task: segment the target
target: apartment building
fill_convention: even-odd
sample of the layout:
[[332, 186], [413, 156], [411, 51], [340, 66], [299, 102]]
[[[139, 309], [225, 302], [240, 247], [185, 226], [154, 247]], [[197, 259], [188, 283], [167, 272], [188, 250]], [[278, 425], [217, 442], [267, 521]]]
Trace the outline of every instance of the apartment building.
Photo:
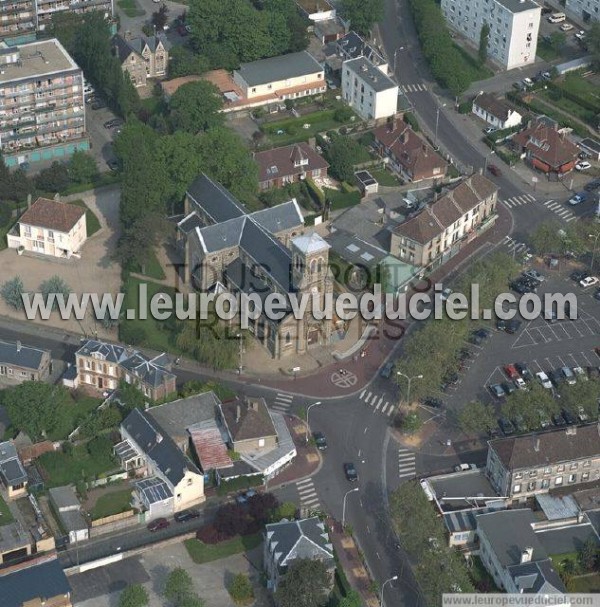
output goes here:
[[0, 39], [4, 40], [9, 44], [21, 44], [35, 40], [37, 23], [36, 4], [35, 0], [0, 0]]
[[364, 120], [376, 120], [388, 118], [396, 114], [398, 94], [398, 85], [388, 77], [386, 69], [375, 65], [365, 57], [361, 56], [354, 59], [345, 61], [342, 66], [342, 97]]
[[556, 11], [564, 12], [568, 17], [580, 22], [587, 23], [600, 20], [600, 0], [551, 0], [544, 3], [556, 8]]
[[83, 87], [83, 73], [57, 39], [51, 39], [9, 48], [4, 42], [0, 42], [0, 150], [8, 166], [13, 166], [26, 162], [33, 162], [71, 155], [75, 150], [89, 150], [89, 142], [85, 130], [85, 109]]
[[532, 0], [441, 0], [441, 9], [448, 24], [468, 39], [473, 46], [479, 47], [481, 29], [486, 23], [490, 26], [487, 57], [508, 70], [533, 64], [535, 60], [539, 27], [541, 15], [541, 6]]
[[114, 15], [114, 4], [113, 0], [36, 0], [37, 27], [41, 32], [48, 27], [51, 21], [52, 15], [57, 12], [69, 11], [78, 14], [83, 14], [87, 12], [96, 11], [103, 12], [106, 18], [112, 18]]
[[507, 496], [516, 501], [524, 501], [529, 497], [542, 493], [547, 493], [552, 489], [557, 489], [600, 480], [600, 427], [597, 423], [583, 426], [575, 426], [543, 433], [497, 439], [490, 441], [486, 469], [491, 483], [501, 496]]
[[391, 234], [391, 253], [403, 261], [419, 267], [436, 267], [449, 259], [460, 250], [461, 246], [477, 237], [485, 227], [490, 225], [495, 216], [498, 189], [491, 181], [479, 174], [475, 174], [441, 197], [427, 206], [418, 214], [396, 227]]

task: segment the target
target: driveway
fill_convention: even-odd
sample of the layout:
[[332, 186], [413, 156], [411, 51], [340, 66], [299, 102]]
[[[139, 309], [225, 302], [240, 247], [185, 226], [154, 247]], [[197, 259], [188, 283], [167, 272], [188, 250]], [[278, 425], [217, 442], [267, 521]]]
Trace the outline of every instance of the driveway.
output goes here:
[[[115, 4], [117, 13], [120, 20], [120, 33], [129, 32], [133, 38], [142, 35], [142, 26], [150, 21], [152, 14], [158, 10], [162, 4], [166, 5], [168, 9], [169, 24], [178, 16], [187, 11], [188, 6], [168, 0], [155, 2], [154, 0], [134, 0], [139, 10], [139, 15], [134, 17], [128, 17], [116, 2]], [[177, 42], [182, 40], [179, 36], [169, 31], [168, 38], [173, 42]]]

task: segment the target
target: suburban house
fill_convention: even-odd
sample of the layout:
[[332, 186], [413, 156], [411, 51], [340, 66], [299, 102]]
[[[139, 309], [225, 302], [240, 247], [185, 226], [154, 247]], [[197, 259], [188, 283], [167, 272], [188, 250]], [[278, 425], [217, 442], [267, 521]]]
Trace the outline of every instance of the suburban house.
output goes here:
[[506, 101], [498, 99], [496, 96], [488, 93], [481, 93], [473, 99], [472, 112], [491, 126], [501, 130], [518, 126], [522, 120], [522, 115], [514, 109], [508, 105]]
[[8, 247], [50, 256], [69, 259], [71, 256], [80, 257], [81, 249], [87, 238], [86, 217], [86, 209], [79, 206], [45, 198], [38, 198], [21, 216], [7, 236]]
[[295, 318], [290, 307], [278, 321], [263, 315], [250, 323], [249, 329], [274, 358], [305, 352], [311, 347], [329, 343], [334, 325], [331, 319], [316, 319], [312, 311], [312, 299], [318, 296], [322, 306], [327, 293], [332, 293], [333, 283], [328, 263], [329, 245], [316, 233], [304, 234], [303, 216], [295, 200], [249, 214], [227, 190], [204, 175], [200, 175], [189, 187], [186, 196], [186, 216], [178, 225], [180, 242], [185, 251], [186, 277], [199, 291], [210, 291], [223, 288], [233, 293], [260, 293], [263, 298], [275, 291], [287, 300], [291, 293], [312, 293], [311, 302], [300, 319]]
[[150, 359], [139, 352], [120, 345], [111, 344], [94, 340], [87, 340], [77, 351], [75, 355], [75, 367], [77, 373], [72, 387], [84, 386], [100, 391], [116, 389], [121, 379], [129, 384], [135, 384], [150, 400], [162, 400], [176, 391], [176, 376], [170, 372], [170, 362], [165, 353]]
[[511, 143], [516, 151], [522, 155], [530, 166], [546, 174], [552, 173], [560, 175], [572, 171], [578, 160], [579, 149], [576, 144], [572, 142], [566, 133], [556, 125], [547, 120], [538, 118], [530, 123], [522, 130], [511, 138]]
[[490, 226], [495, 217], [498, 189], [491, 181], [479, 174], [474, 174], [430, 204], [417, 214], [393, 229], [391, 235], [391, 254], [412, 265], [420, 267], [437, 267], [455, 255], [464, 243], [472, 241], [485, 229]]
[[8, 499], [16, 499], [27, 494], [27, 489], [28, 477], [14, 445], [11, 441], [0, 442], [0, 478], [6, 488]]
[[324, 158], [305, 142], [301, 142], [291, 145], [255, 153], [254, 158], [259, 168], [259, 186], [262, 191], [273, 187], [282, 187], [290, 183], [296, 182], [306, 178], [312, 179], [326, 176], [329, 165]]
[[268, 524], [265, 527], [264, 556], [263, 561], [267, 576], [267, 586], [272, 592], [276, 591], [280, 582], [285, 576], [289, 567], [295, 560], [302, 559], [319, 560], [323, 562], [331, 576], [331, 581], [333, 585], [333, 575], [335, 568], [334, 551], [324, 524], [317, 516], [307, 519], [291, 521], [284, 520], [278, 523]]
[[164, 35], [159, 34], [148, 37], [144, 36], [128, 39], [118, 35], [113, 36], [113, 44], [116, 55], [121, 63], [122, 69], [128, 73], [134, 86], [141, 87], [146, 86], [148, 78], [158, 78], [166, 76], [169, 57], [170, 43]]
[[388, 159], [388, 167], [400, 174], [405, 181], [417, 182], [427, 179], [441, 179], [445, 177], [448, 163], [430, 146], [428, 142], [415, 133], [409, 125], [402, 120], [398, 120], [394, 117], [388, 123], [377, 128], [373, 132], [375, 145], [379, 153], [384, 159]]
[[516, 502], [523, 501], [532, 496], [552, 490], [600, 480], [600, 436], [598, 423], [582, 426], [570, 426], [565, 429], [561, 429], [522, 436], [500, 438], [488, 441], [487, 474], [492, 484], [501, 496], [507, 496]]
[[122, 423], [120, 429], [122, 441], [115, 446], [115, 452], [123, 467], [142, 479], [136, 482], [133, 506], [145, 513], [146, 520], [169, 515], [205, 501], [204, 490], [204, 478], [202, 474], [168, 434], [148, 412], [134, 409]]
[[22, 563], [0, 570], [0, 587], [2, 591], [1, 604], [12, 607], [72, 607], [70, 584], [61, 564], [55, 554], [39, 556]]
[[81, 504], [72, 486], [64, 486], [60, 487], [54, 487], [49, 489], [50, 502], [59, 518], [62, 526], [68, 535], [70, 543], [75, 543], [89, 539], [89, 526], [83, 514]]
[[508, 593], [559, 594], [566, 593], [565, 587], [534, 530], [536, 519], [531, 509], [519, 509], [515, 510], [503, 510], [476, 515], [477, 533], [479, 540], [479, 555], [484, 566], [493, 578], [497, 586]]
[[398, 86], [387, 74], [387, 66], [378, 66], [374, 64], [365, 57], [361, 56], [344, 62], [342, 66], [342, 99], [365, 120], [378, 120], [387, 118], [395, 115], [397, 110], [398, 96]]
[[0, 341], [0, 386], [3, 382], [18, 383], [26, 381], [43, 381], [48, 379], [51, 369], [51, 355], [49, 351], [43, 350], [36, 348], [25, 346], [19, 341], [15, 343], [10, 342]]
[[245, 400], [235, 399], [219, 405], [221, 421], [226, 428], [233, 450], [240, 454], [276, 447], [277, 434], [268, 408], [263, 398], [246, 398]]

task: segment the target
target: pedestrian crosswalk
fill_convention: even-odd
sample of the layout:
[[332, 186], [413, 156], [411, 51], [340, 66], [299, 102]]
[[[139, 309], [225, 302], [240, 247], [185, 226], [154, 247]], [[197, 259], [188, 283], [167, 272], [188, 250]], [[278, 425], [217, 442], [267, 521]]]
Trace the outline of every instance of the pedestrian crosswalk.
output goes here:
[[405, 478], [414, 477], [416, 474], [416, 458], [414, 453], [409, 450], [405, 448], [401, 448], [398, 450], [399, 478]]
[[400, 90], [404, 93], [409, 93], [422, 92], [427, 91], [427, 86], [423, 84], [417, 83], [419, 84], [411, 84], [401, 85], [399, 86]]
[[286, 393], [277, 393], [275, 398], [274, 403], [271, 408], [281, 413], [287, 413], [291, 406], [293, 401], [294, 395]]
[[507, 235], [503, 240], [502, 244], [507, 247], [510, 253], [519, 254], [527, 254], [530, 250], [528, 246], [524, 243], [515, 241], [512, 237]]
[[302, 508], [313, 511], [319, 510], [320, 506], [319, 499], [312, 479], [308, 478], [295, 483], [298, 492], [301, 509]]
[[518, 206], [522, 206], [530, 203], [536, 200], [534, 196], [530, 194], [524, 194], [519, 196], [515, 196], [501, 201], [508, 208], [514, 208]]
[[561, 204], [553, 200], [549, 200], [542, 203], [546, 208], [554, 213], [563, 220], [567, 223], [569, 223], [577, 218], [576, 215], [566, 208]]
[[389, 417], [393, 413], [395, 406], [394, 402], [392, 402], [385, 400], [386, 397], [371, 391], [365, 389], [359, 394], [359, 399], [361, 400], [371, 407], [375, 413], [380, 413]]

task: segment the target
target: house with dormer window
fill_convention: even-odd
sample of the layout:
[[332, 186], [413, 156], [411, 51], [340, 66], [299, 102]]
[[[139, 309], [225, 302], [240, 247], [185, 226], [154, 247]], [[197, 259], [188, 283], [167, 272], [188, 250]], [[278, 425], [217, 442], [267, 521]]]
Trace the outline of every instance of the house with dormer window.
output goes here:
[[146, 86], [148, 78], [158, 78], [166, 76], [169, 57], [170, 44], [164, 35], [159, 34], [149, 37], [143, 36], [131, 39], [127, 39], [119, 35], [114, 36], [113, 41], [114, 52], [119, 59], [123, 70], [128, 73], [134, 86], [139, 87]]

